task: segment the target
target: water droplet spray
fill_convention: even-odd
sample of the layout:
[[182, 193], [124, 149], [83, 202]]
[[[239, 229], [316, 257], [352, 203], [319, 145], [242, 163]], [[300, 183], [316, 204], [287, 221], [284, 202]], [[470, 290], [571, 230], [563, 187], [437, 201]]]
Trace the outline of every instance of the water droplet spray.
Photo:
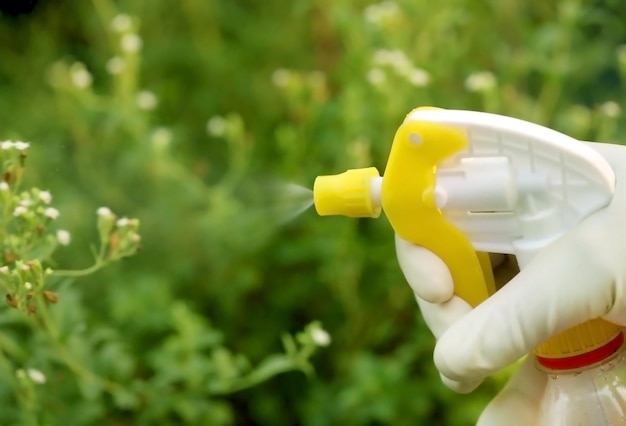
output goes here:
[[294, 219], [309, 209], [314, 204], [313, 191], [307, 187], [294, 183], [260, 178], [256, 180], [247, 182], [240, 187], [236, 196], [241, 202], [245, 209], [244, 215], [255, 218], [259, 225], [265, 228], [269, 227], [279, 227]]
[[310, 208], [313, 204], [313, 191], [301, 185], [293, 183], [275, 183], [269, 187], [272, 195], [274, 223], [279, 226], [292, 220]]

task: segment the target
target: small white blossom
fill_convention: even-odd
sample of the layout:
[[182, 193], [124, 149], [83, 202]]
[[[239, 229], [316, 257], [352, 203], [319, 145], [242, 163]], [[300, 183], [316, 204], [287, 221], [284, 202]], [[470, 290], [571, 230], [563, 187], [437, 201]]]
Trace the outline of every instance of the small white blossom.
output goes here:
[[126, 65], [125, 60], [118, 56], [114, 56], [107, 61], [106, 66], [106, 70], [112, 75], [116, 75], [121, 73], [124, 69]]
[[93, 78], [89, 71], [85, 67], [83, 63], [77, 62], [70, 67], [70, 78], [74, 86], [79, 89], [84, 89], [89, 87], [92, 83]]
[[38, 195], [39, 198], [43, 203], [48, 204], [51, 202], [52, 198], [52, 196], [50, 192], [48, 191], [40, 191]]
[[97, 215], [102, 217], [106, 217], [113, 216], [113, 214], [111, 210], [107, 207], [99, 207], [97, 211]]
[[275, 70], [272, 74], [271, 79], [273, 84], [278, 87], [283, 88], [289, 85], [292, 78], [292, 74], [290, 70], [280, 68]]
[[158, 105], [158, 100], [155, 94], [149, 91], [145, 90], [139, 92], [136, 97], [136, 102], [139, 108], [145, 110], [152, 110]]
[[391, 55], [391, 51], [387, 49], [379, 49], [374, 52], [373, 59], [374, 63], [378, 64], [379, 65], [388, 65], [391, 61], [390, 57]]
[[3, 181], [1, 182], [0, 183], [0, 191], [7, 191], [9, 190], [9, 186], [7, 182]]
[[407, 76], [407, 78], [412, 85], [419, 87], [424, 87], [428, 85], [430, 81], [430, 76], [428, 72], [422, 69], [414, 68]]
[[136, 34], [132, 33], [128, 33], [123, 36], [120, 42], [121, 49], [125, 52], [130, 53], [135, 53], [139, 51], [142, 47], [143, 43], [142, 39]]
[[0, 273], [5, 274], [5, 275], [9, 274], [9, 270], [8, 266], [4, 265], [5, 266], [0, 267]]
[[167, 128], [163, 127], [159, 127], [154, 130], [151, 136], [152, 145], [155, 150], [160, 151], [164, 150], [171, 144], [172, 138], [172, 132]]
[[367, 74], [367, 79], [371, 84], [376, 86], [380, 85], [386, 81], [386, 75], [384, 71], [378, 68], [375, 68], [370, 70]]
[[54, 208], [51, 207], [47, 208], [46, 208], [43, 215], [49, 218], [54, 219], [58, 218], [60, 214], [58, 210]]
[[69, 245], [71, 241], [71, 234], [67, 230], [59, 229], [56, 233], [57, 240], [60, 245], [65, 246]]
[[25, 289], [28, 290], [32, 290], [32, 286], [33, 287], [31, 283], [29, 282], [25, 282], [24, 285]]
[[26, 370], [27, 377], [28, 376], [34, 383], [38, 384], [42, 384], [46, 383], [46, 378], [44, 374], [39, 370], [32, 368], [30, 368]]
[[13, 214], [15, 217], [19, 217], [25, 215], [23, 214], [27, 213], [28, 209], [24, 206], [19, 205], [14, 209]]
[[29, 143], [22, 141], [18, 141], [14, 142], [14, 148], [21, 151], [28, 149], [30, 145]]
[[208, 120], [207, 125], [207, 131], [209, 135], [217, 137], [223, 136], [226, 130], [226, 125], [227, 123], [225, 118], [220, 116], [213, 116]]
[[396, 49], [389, 51], [387, 56], [388, 64], [392, 66], [399, 72], [405, 74], [413, 69], [413, 65], [407, 56], [405, 52]]
[[33, 205], [35, 203], [30, 199], [22, 199], [19, 201], [19, 205], [25, 207], [29, 207]]
[[319, 346], [327, 346], [331, 343], [331, 338], [328, 332], [322, 329], [317, 328], [319, 329], [314, 329], [311, 333], [311, 337], [315, 344]]
[[399, 8], [397, 4], [390, 0], [385, 0], [377, 4], [373, 4], [366, 7], [364, 11], [364, 16], [365, 20], [371, 23], [378, 24], [385, 20], [390, 18], [394, 16], [399, 12]]
[[374, 23], [378, 23], [382, 18], [382, 16], [379, 10], [378, 5], [370, 5], [365, 8], [364, 12], [364, 16], [366, 21]]
[[23, 264], [19, 264], [21, 265], [19, 266], [22, 271], [30, 271], [30, 269], [31, 269], [29, 265], [25, 263], [21, 263]]
[[465, 81], [465, 86], [468, 91], [473, 92], [481, 92], [489, 90], [495, 87], [497, 83], [496, 79], [493, 73], [489, 71], [482, 71], [469, 75]]
[[129, 225], [130, 224], [130, 220], [126, 217], [124, 217], [117, 220], [116, 225], [119, 227], [125, 227]]
[[614, 101], [608, 101], [600, 105], [600, 109], [601, 113], [610, 118], [617, 118], [621, 113], [621, 109], [618, 103]]
[[120, 33], [129, 31], [132, 27], [132, 20], [130, 16], [126, 14], [117, 14], [112, 20], [110, 24], [111, 29], [115, 31]]
[[130, 235], [130, 238], [133, 243], [140, 243], [141, 239], [141, 236], [139, 234], [135, 233], [134, 233]]
[[0, 149], [4, 150], [15, 149], [22, 151], [28, 149], [30, 145], [29, 143], [22, 141], [17, 141], [8, 140], [0, 142]]

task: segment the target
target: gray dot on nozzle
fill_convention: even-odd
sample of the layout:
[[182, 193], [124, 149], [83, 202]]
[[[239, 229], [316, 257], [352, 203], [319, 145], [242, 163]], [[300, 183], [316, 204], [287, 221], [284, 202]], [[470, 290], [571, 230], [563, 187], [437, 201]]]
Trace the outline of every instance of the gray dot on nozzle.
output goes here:
[[409, 136], [409, 140], [414, 144], [419, 145], [422, 143], [422, 139], [420, 135], [416, 133], [411, 133]]

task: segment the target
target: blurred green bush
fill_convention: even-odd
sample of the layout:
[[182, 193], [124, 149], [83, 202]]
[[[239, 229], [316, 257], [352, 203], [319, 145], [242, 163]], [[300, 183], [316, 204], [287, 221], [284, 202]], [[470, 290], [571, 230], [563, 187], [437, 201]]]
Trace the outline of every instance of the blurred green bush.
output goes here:
[[[315, 176], [372, 164], [383, 170], [392, 135], [406, 113], [420, 104], [497, 112], [538, 122], [582, 139], [620, 141], [624, 129], [620, 120], [626, 72], [625, 13], [619, 1], [582, 0], [506, 2], [437, 1], [279, 0], [84, 1], [41, 2], [30, 15], [0, 16], [0, 138], [32, 141], [26, 182], [51, 191], [61, 211], [60, 226], [73, 230], [71, 245], [56, 254], [58, 265], [87, 266], [91, 261], [89, 242], [95, 239], [91, 214], [101, 205], [141, 220], [143, 253], [86, 279], [51, 281], [50, 287], [59, 292], [59, 302], [51, 311], [60, 330], [56, 340], [36, 320], [7, 308], [0, 310], [1, 424], [98, 425], [138, 424], [275, 425], [472, 424], [505, 378], [491, 379], [472, 395], [456, 396], [442, 386], [430, 360], [434, 343], [396, 266], [391, 230], [385, 220], [367, 221], [317, 217], [310, 211], [285, 224], [275, 181], [310, 186]], [[312, 328], [300, 335], [298, 344], [282, 333], [294, 333], [318, 319], [333, 341], [308, 361]], [[14, 371], [32, 367], [42, 371], [47, 381], [39, 385], [15, 377]], [[284, 370], [308, 371], [310, 361], [316, 374], [289, 373], [265, 380]]]

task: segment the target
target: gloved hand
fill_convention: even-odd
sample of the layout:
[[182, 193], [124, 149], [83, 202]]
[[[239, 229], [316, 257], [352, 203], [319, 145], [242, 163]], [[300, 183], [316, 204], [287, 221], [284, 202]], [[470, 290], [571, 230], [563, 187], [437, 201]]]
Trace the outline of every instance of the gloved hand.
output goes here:
[[[442, 260], [426, 249], [396, 238], [398, 260], [407, 280], [414, 292], [425, 320], [438, 341], [435, 349], [434, 360], [445, 384], [458, 392], [469, 392], [476, 388], [485, 377], [516, 361], [552, 336], [583, 321], [600, 317], [626, 327], [626, 146], [595, 143], [588, 143], [610, 163], [614, 170], [617, 182], [614, 197], [610, 205], [587, 218], [574, 229], [544, 249], [530, 263], [498, 292], [473, 310], [467, 303], [453, 295], [454, 288], [449, 271]], [[494, 425], [511, 424], [513, 418], [521, 425], [532, 425], [545, 383], [545, 374], [535, 369], [533, 356], [529, 356], [506, 386], [481, 415], [478, 425]]]

